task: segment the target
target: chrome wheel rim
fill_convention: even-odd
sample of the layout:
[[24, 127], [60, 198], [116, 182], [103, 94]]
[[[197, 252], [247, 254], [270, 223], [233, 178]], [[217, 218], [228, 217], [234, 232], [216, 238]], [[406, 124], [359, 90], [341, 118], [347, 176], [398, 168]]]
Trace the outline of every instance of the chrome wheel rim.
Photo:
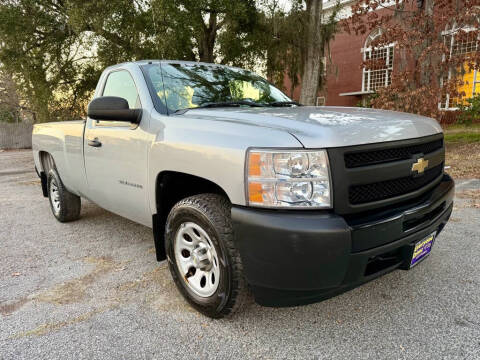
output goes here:
[[181, 223], [175, 237], [175, 244], [174, 248], [177, 268], [188, 288], [197, 295], [201, 297], [208, 297], [214, 294], [218, 287], [220, 279], [220, 271], [218, 257], [214, 245], [205, 230], [197, 224], [192, 222]]
[[60, 206], [61, 208], [60, 201], [60, 197], [58, 189], [58, 185], [54, 179], [53, 178], [50, 184], [50, 200], [52, 207], [53, 210], [56, 216], [60, 213]]

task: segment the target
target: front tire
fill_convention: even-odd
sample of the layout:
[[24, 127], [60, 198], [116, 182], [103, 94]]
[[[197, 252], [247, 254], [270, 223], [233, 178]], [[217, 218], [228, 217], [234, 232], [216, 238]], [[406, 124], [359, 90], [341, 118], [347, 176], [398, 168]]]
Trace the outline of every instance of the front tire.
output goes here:
[[172, 209], [168, 217], [166, 227], [166, 250], [170, 271], [177, 287], [186, 300], [196, 309], [208, 317], [221, 318], [232, 314], [241, 308], [248, 295], [242, 264], [239, 253], [234, 246], [230, 212], [231, 205], [225, 197], [215, 194], [201, 194], [184, 199], [177, 203]]
[[61, 222], [68, 222], [76, 220], [80, 217], [81, 203], [80, 197], [68, 191], [63, 184], [56, 170], [54, 168], [49, 171], [47, 183], [47, 186], [50, 204], [52, 212], [56, 219]]

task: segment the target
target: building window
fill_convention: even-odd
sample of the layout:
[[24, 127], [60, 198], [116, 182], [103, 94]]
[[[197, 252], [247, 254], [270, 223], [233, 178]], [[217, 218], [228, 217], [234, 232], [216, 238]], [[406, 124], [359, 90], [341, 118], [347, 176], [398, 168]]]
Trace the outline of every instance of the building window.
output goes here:
[[325, 106], [326, 102], [326, 100], [324, 96], [320, 96], [322, 97], [317, 97], [316, 100], [316, 106]]
[[[448, 94], [444, 97], [439, 105], [440, 109], [453, 110], [457, 109], [459, 104], [465, 104], [467, 99], [471, 98], [476, 94], [480, 94], [480, 71], [468, 69], [467, 62], [466, 60], [464, 65], [459, 67], [455, 72], [451, 69], [446, 77], [442, 80], [442, 84], [452, 79], [453, 76], [461, 76], [463, 85], [459, 85], [457, 92], [466, 94], [462, 99], [453, 97]], [[450, 56], [467, 56], [478, 51], [480, 49], [479, 40], [479, 36], [475, 29], [463, 29], [461, 35], [459, 32], [460, 28], [455, 26], [450, 30], [448, 30], [443, 33], [443, 37], [446, 44], [450, 50]]]
[[364, 61], [371, 61], [372, 66], [363, 69], [363, 75], [362, 92], [373, 92], [380, 88], [389, 86], [391, 83], [391, 79], [393, 70], [394, 52], [394, 48], [393, 43], [387, 46], [377, 47], [372, 47], [371, 43], [378, 37], [382, 35], [382, 29], [377, 29], [369, 35], [366, 41], [365, 46], [363, 49]]
[[451, 47], [451, 55], [462, 55], [472, 53], [477, 51], [478, 45], [478, 38], [476, 32], [470, 31], [465, 34], [462, 38], [454, 36], [451, 37], [452, 44]]

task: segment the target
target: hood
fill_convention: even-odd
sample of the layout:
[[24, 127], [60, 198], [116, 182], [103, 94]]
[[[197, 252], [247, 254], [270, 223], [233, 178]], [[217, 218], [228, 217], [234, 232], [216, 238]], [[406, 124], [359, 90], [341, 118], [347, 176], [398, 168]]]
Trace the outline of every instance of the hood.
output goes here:
[[[362, 108], [336, 107], [314, 107], [302, 106], [300, 107], [260, 108], [216, 108], [192, 109], [181, 116], [193, 118], [202, 118], [210, 120], [245, 124], [286, 131], [298, 139], [305, 148], [322, 148], [348, 146], [409, 139], [432, 135], [442, 132], [440, 125], [433, 119], [421, 116], [405, 113], [391, 111]], [[252, 144], [256, 146], [261, 146], [261, 144]]]

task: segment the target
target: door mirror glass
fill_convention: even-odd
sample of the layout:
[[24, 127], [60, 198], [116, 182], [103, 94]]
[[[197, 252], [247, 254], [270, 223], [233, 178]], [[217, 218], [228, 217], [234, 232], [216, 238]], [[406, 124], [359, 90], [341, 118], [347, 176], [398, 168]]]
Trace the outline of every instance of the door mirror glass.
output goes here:
[[110, 96], [102, 96], [91, 101], [88, 107], [87, 115], [92, 119], [102, 121], [122, 121], [134, 123], [139, 123], [141, 118], [142, 110], [140, 109], [130, 109], [128, 102], [126, 99], [120, 97]]

